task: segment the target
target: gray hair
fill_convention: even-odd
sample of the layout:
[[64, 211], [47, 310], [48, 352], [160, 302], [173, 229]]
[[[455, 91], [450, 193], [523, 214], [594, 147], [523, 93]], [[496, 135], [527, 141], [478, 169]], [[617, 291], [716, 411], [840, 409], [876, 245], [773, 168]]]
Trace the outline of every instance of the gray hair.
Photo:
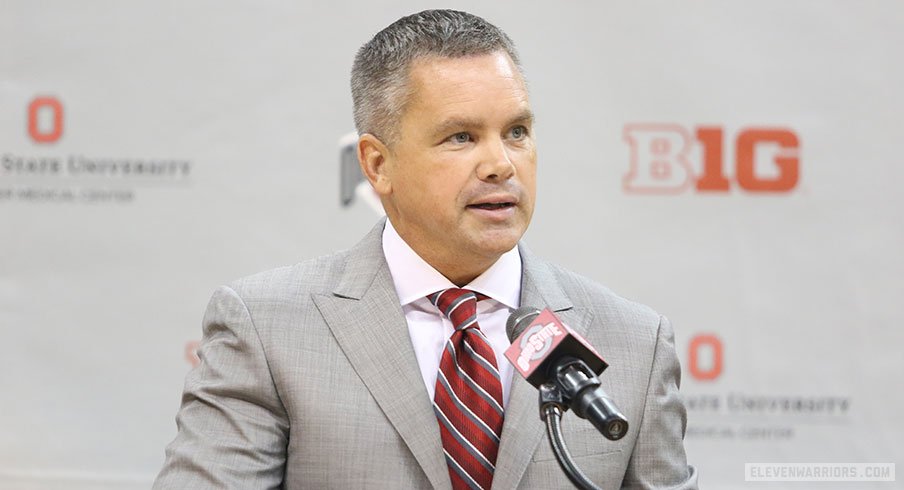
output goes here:
[[513, 42], [503, 31], [480, 17], [464, 12], [452, 10], [427, 10], [399, 19], [378, 33], [367, 43], [360, 48], [355, 58], [351, 75], [351, 87], [356, 128], [359, 134], [370, 133], [388, 144], [394, 143], [398, 135], [398, 122], [411, 93], [408, 83], [408, 75], [413, 62], [423, 57], [459, 58], [483, 55], [501, 51], [506, 52], [520, 72], [520, 62]]

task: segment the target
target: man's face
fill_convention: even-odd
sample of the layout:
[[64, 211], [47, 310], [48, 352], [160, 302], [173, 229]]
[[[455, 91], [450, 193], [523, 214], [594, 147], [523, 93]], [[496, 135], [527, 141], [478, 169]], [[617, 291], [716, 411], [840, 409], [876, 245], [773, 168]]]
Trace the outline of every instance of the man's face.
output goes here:
[[[388, 216], [401, 236], [425, 260], [455, 282], [453, 275], [475, 276], [516, 245], [530, 223], [535, 199], [536, 155], [528, 94], [523, 79], [506, 53], [498, 53], [462, 58], [430, 58], [416, 61], [411, 68], [409, 79], [412, 95], [399, 122], [397, 142], [389, 149], [385, 171], [389, 185], [381, 192]], [[461, 267], [469, 270], [454, 272]]]

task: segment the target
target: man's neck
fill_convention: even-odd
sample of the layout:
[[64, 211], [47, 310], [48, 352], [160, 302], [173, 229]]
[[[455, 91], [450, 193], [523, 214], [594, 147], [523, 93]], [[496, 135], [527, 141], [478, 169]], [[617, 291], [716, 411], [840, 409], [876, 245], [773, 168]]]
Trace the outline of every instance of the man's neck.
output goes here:
[[[422, 259], [456, 286], [461, 287], [469, 283], [482, 274], [495, 264], [504, 252], [490, 256], [478, 256], [463, 253], [457, 254], [439, 253], [429, 247], [418, 246], [418, 241], [405, 236], [405, 232], [393, 227], [397, 235]], [[387, 218], [387, 226], [392, 226], [391, 221]]]
[[462, 287], [471, 288], [512, 308], [519, 307], [522, 266], [520, 255], [516, 247], [508, 251], [479, 275], [469, 278], [457, 278], [461, 282], [454, 282], [435, 267], [429, 263], [406, 243], [387, 220], [383, 234], [383, 251], [401, 303], [404, 305], [442, 289], [453, 287]]

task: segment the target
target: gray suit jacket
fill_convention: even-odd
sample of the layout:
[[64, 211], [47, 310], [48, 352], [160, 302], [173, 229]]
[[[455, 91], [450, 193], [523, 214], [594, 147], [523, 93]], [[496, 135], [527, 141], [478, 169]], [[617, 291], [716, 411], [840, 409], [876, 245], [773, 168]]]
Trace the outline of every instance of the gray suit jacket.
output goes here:
[[[275, 488], [451, 488], [432, 405], [421, 378], [403, 314], [381, 249], [382, 220], [356, 247], [343, 252], [248, 277], [215, 291], [205, 316], [200, 365], [187, 376], [181, 408], [177, 416], [178, 435], [166, 450], [166, 462], [153, 487], [159, 489], [231, 488], [242, 489]], [[697, 488], [696, 471], [687, 465], [683, 443], [686, 414], [677, 392], [680, 373], [670, 323], [647, 307], [625, 300], [599, 285], [539, 259], [521, 246], [523, 266], [522, 305], [552, 308], [563, 321], [588, 339], [611, 365], [601, 376], [604, 388], [618, 404], [631, 424], [628, 434], [616, 443], [603, 438], [590, 424], [568, 412], [563, 419], [566, 443], [578, 464], [593, 481], [604, 488]], [[556, 463], [538, 416], [537, 390], [515, 374], [506, 412], [493, 488], [573, 488]]]

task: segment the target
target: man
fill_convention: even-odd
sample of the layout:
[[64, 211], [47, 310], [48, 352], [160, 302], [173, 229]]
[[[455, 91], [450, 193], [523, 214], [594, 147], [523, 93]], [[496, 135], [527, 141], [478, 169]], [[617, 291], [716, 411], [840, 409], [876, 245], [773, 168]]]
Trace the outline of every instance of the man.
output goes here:
[[605, 488], [696, 488], [696, 472], [687, 465], [682, 443], [686, 414], [677, 394], [679, 372], [670, 324], [652, 310], [621, 298], [602, 287], [537, 258], [518, 243], [528, 225], [534, 208], [536, 153], [528, 94], [513, 44], [505, 34], [479, 17], [456, 11], [427, 11], [403, 18], [380, 32], [358, 52], [353, 68], [352, 84], [361, 168], [382, 201], [387, 216], [353, 249], [246, 278], [216, 291], [205, 316], [200, 366], [189, 374], [177, 422], [180, 429], [154, 488], [571, 488], [547, 444], [537, 410], [537, 391], [513, 372], [501, 354], [509, 344], [503, 326], [510, 311], [522, 305], [547, 306], [604, 353], [611, 365], [603, 377], [604, 386], [630, 421], [631, 430], [621, 441], [607, 441], [587, 422], [568, 412], [562, 423], [574, 459], [594, 482]]

